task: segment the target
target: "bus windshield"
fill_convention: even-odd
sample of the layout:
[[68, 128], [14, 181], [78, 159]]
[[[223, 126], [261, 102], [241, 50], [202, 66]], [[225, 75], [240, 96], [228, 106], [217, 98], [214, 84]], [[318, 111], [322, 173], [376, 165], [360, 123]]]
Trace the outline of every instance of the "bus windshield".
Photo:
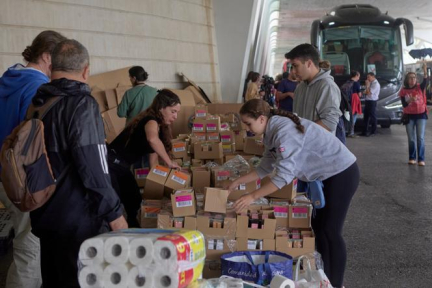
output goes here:
[[399, 28], [393, 29], [389, 27], [371, 26], [349, 26], [345, 27], [330, 28], [321, 31], [321, 58], [330, 61], [331, 65], [332, 75], [336, 77], [345, 77], [349, 76], [351, 70], [357, 70], [364, 76], [369, 72], [374, 72], [378, 79], [382, 79], [391, 82], [400, 80], [402, 76], [402, 49]]

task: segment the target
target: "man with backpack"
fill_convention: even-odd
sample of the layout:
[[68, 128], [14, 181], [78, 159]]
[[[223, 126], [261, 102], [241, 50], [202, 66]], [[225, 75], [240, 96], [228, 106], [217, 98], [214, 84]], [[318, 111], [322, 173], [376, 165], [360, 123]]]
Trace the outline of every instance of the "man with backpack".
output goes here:
[[76, 40], [65, 40], [58, 44], [52, 54], [52, 81], [41, 86], [32, 102], [36, 108], [47, 103], [54, 97], [61, 98], [47, 113], [43, 119], [46, 149], [52, 172], [55, 178], [61, 178], [56, 183], [56, 188], [50, 199], [42, 206], [30, 213], [34, 235], [40, 238], [41, 250], [41, 264], [43, 287], [79, 287], [77, 259], [80, 246], [83, 241], [106, 231], [127, 228], [119, 198], [112, 187], [106, 159], [107, 153], [103, 124], [97, 103], [90, 93], [90, 88], [86, 83], [89, 76], [89, 55], [86, 48]]
[[[26, 47], [22, 53], [23, 58], [27, 64], [23, 65], [19, 63], [14, 65], [7, 70], [0, 79], [0, 148], [5, 139], [12, 131], [17, 126], [23, 121], [28, 107], [39, 86], [45, 83], [49, 82], [50, 76], [51, 54], [57, 43], [67, 38], [55, 31], [46, 30], [38, 34], [29, 46]], [[31, 233], [31, 228], [29, 214], [21, 211], [10, 202], [3, 188], [3, 184], [0, 181], [0, 200], [10, 212], [15, 236], [13, 242], [13, 260], [8, 272], [6, 280], [6, 288], [40, 288], [42, 283], [40, 268], [40, 248], [39, 239]]]

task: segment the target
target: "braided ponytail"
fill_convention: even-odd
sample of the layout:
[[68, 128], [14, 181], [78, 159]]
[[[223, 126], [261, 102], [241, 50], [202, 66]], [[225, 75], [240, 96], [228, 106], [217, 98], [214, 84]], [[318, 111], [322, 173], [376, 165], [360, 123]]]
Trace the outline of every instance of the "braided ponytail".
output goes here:
[[248, 101], [241, 107], [240, 112], [241, 115], [246, 115], [256, 120], [258, 117], [263, 115], [269, 118], [274, 115], [286, 117], [292, 120], [296, 125], [297, 130], [304, 134], [304, 127], [301, 123], [299, 117], [291, 112], [271, 108], [269, 104], [265, 101], [261, 99], [253, 99]]
[[301, 125], [300, 119], [298, 116], [291, 112], [278, 109], [273, 109], [273, 107], [270, 111], [271, 115], [274, 115], [286, 117], [291, 119], [296, 125], [296, 129], [300, 131], [303, 135], [304, 133], [304, 127], [305, 126]]

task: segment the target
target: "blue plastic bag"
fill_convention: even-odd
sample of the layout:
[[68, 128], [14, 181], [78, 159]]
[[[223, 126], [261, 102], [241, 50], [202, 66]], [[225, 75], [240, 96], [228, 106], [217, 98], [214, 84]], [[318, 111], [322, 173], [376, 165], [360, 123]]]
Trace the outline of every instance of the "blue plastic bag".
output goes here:
[[292, 266], [293, 262], [292, 257], [284, 253], [273, 251], [256, 251], [252, 252], [248, 251], [243, 251], [239, 252], [235, 252], [223, 255], [221, 258], [222, 275], [224, 275], [236, 278], [240, 278], [245, 281], [250, 281], [260, 285], [269, 285], [275, 275], [281, 275], [290, 279], [292, 279]]

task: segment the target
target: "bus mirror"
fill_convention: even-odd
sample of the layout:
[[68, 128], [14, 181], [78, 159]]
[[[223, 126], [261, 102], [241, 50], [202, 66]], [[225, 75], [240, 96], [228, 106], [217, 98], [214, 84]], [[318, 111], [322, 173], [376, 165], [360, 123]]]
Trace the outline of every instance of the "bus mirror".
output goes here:
[[320, 20], [314, 20], [311, 27], [310, 37], [311, 41], [311, 45], [315, 46], [315, 47], [319, 48], [319, 43], [320, 27]]
[[405, 37], [407, 47], [408, 46], [413, 44], [414, 42], [414, 38], [413, 25], [411, 21], [405, 18], [397, 18], [395, 21], [395, 26], [399, 26], [403, 24], [405, 32]]

